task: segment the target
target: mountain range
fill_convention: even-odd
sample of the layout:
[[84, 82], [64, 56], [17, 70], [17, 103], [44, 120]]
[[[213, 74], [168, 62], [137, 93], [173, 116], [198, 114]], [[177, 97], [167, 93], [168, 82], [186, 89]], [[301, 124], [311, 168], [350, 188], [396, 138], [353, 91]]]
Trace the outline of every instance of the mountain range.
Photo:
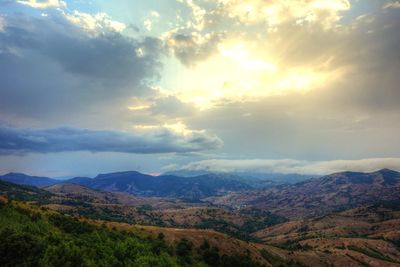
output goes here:
[[[259, 265], [228, 265], [229, 266], [400, 266], [400, 172], [383, 169], [372, 173], [348, 172], [336, 173], [291, 184], [280, 184], [264, 188], [251, 186], [235, 176], [208, 174], [192, 177], [181, 177], [172, 175], [152, 176], [135, 172], [123, 172], [99, 175], [94, 178], [79, 177], [49, 185], [43, 185], [43, 178], [16, 175], [16, 182], [41, 184], [41, 188], [0, 181], [0, 201], [15, 200], [10, 204], [25, 208], [34, 203], [33, 209], [40, 209], [41, 218], [58, 213], [105, 228], [125, 232], [132, 231], [139, 235], [155, 238], [161, 236], [173, 247], [179, 243], [190, 241], [197, 252], [212, 244], [215, 248], [214, 257], [226, 255], [247, 255]], [[29, 215], [32, 220], [37, 220], [37, 215]], [[13, 180], [10, 173], [5, 179]]]
[[9, 173], [2, 176], [0, 176], [0, 180], [17, 184], [28, 185], [30, 185], [40, 187], [44, 187], [60, 183], [60, 181], [58, 180], [46, 177], [32, 176], [27, 175], [22, 173]]
[[0, 176], [0, 180], [21, 184], [30, 185], [41, 187], [64, 183], [69, 183], [76, 184], [95, 189], [113, 192], [123, 192], [139, 196], [166, 197], [185, 198], [195, 200], [211, 196], [220, 195], [234, 191], [248, 190], [254, 187], [242, 177], [212, 174], [208, 174], [192, 177], [182, 177], [170, 175], [153, 176], [134, 171], [128, 171], [126, 172], [120, 172], [104, 174], [100, 174], [94, 178], [78, 177], [62, 181], [45, 177], [30, 176], [18, 173], [11, 173]]
[[244, 208], [249, 206], [270, 211], [279, 215], [289, 218], [309, 217], [323, 215], [331, 212], [373, 203], [389, 201], [400, 201], [400, 173], [389, 169], [384, 169], [371, 173], [351, 172], [346, 172], [336, 173], [319, 178], [307, 180], [299, 183], [287, 185], [282, 185], [270, 188], [259, 190], [253, 190], [246, 192], [235, 192], [221, 196], [219, 196], [207, 199], [213, 204], [227, 206], [234, 208]]
[[[291, 217], [296, 215], [290, 213], [290, 208], [303, 215], [315, 215], [320, 211], [321, 204], [330, 211], [336, 208], [365, 203], [377, 198], [382, 201], [395, 199], [399, 188], [399, 172], [387, 169], [383, 169], [373, 173], [349, 172], [337, 173], [321, 177], [308, 179], [295, 183], [279, 183], [261, 178], [234, 175], [230, 174], [215, 174], [211, 173], [195, 176], [185, 176], [167, 175], [153, 176], [135, 171], [117, 172], [98, 175], [94, 178], [78, 177], [63, 181], [45, 177], [31, 176], [19, 173], [10, 173], [0, 176], [0, 180], [21, 184], [43, 187], [65, 183], [75, 184], [102, 191], [117, 192], [122, 192], [137, 196], [148, 197], [163, 197], [180, 198], [194, 200], [206, 199], [214, 204], [230, 206], [236, 208], [247, 205], [273, 210], [277, 208], [282, 215]], [[299, 206], [305, 209], [300, 211]]]

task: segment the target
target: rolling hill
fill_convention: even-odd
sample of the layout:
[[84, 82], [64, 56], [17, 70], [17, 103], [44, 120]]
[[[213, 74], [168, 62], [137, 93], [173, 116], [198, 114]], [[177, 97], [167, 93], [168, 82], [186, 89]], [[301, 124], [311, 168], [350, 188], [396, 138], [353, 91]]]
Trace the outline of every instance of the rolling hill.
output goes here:
[[162, 176], [153, 176], [133, 171], [121, 172], [105, 174], [101, 174], [92, 179], [78, 178], [66, 181], [68, 182], [80, 184], [91, 188], [105, 191], [118, 192], [125, 192], [133, 195], [144, 196], [169, 197], [190, 199], [193, 200], [199, 200], [206, 197], [224, 194], [228, 192], [252, 189], [251, 186], [244, 182], [215, 175], [204, 175], [193, 177], [182, 177], [170, 175]]
[[240, 209], [248, 207], [254, 207], [272, 212], [285, 217], [294, 219], [297, 218], [319, 216], [335, 211], [365, 205], [370, 205], [378, 202], [387, 201], [400, 201], [400, 173], [392, 170], [384, 169], [379, 171], [370, 173], [348, 172], [337, 173], [314, 179], [307, 180], [293, 185], [284, 185], [264, 190], [253, 190], [245, 192], [240, 192], [228, 194], [224, 196], [211, 198], [207, 199], [213, 204], [227, 206]]
[[[189, 252], [191, 264], [196, 259], [203, 259], [210, 266], [214, 266], [214, 262], [226, 261], [224, 266], [294, 266], [400, 266], [400, 227], [399, 173], [385, 169], [371, 173], [342, 172], [302, 182], [295, 185], [284, 185], [262, 190], [250, 189], [207, 199], [214, 203], [195, 200], [191, 201], [175, 198], [135, 196], [122, 192], [109, 192], [69, 183], [52, 185], [41, 189], [31, 186], [0, 181], [0, 201], [14, 200], [13, 205], [26, 207], [30, 205], [44, 214], [65, 214], [60, 224], [72, 218], [101, 228], [155, 240], [159, 238], [169, 246], [179, 251], [178, 247], [191, 248]], [[100, 180], [114, 179], [103, 175]], [[38, 220], [36, 216], [29, 215], [30, 220]], [[220, 205], [220, 200], [231, 201]], [[178, 260], [190, 260], [178, 256]], [[29, 203], [17, 204], [22, 200]], [[287, 219], [281, 218], [282, 214], [286, 215]], [[186, 263], [178, 266], [191, 266]], [[22, 226], [27, 221], [21, 221]]]

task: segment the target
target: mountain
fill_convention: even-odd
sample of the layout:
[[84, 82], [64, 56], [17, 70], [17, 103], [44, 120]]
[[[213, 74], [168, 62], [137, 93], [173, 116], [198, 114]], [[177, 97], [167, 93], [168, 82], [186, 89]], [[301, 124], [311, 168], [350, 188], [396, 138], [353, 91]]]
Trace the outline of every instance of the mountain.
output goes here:
[[0, 176], [0, 180], [9, 182], [17, 184], [30, 185], [39, 187], [43, 187], [53, 185], [59, 183], [60, 181], [46, 177], [30, 176], [25, 174], [19, 173], [9, 173], [2, 176]]
[[114, 192], [123, 192], [135, 195], [142, 196], [170, 197], [191, 199], [192, 200], [198, 200], [206, 197], [224, 194], [233, 191], [248, 190], [252, 187], [244, 182], [233, 179], [211, 174], [192, 177], [182, 177], [171, 175], [153, 176], [133, 171], [127, 172], [120, 172], [105, 174], [101, 174], [92, 179], [84, 178], [76, 178], [66, 181], [69, 183], [74, 183], [83, 185], [95, 189]]
[[186, 171], [182, 170], [180, 171], [173, 171], [167, 172], [163, 175], [172, 175], [184, 177], [193, 177], [203, 175], [216, 175], [221, 176], [228, 177], [232, 179], [242, 181], [248, 184], [253, 187], [258, 188], [264, 188], [278, 185], [283, 184], [292, 184], [313, 178], [317, 178], [321, 176], [315, 175], [292, 174], [274, 173], [267, 173], [245, 172], [218, 172], [196, 171]]
[[207, 199], [214, 204], [230, 206], [235, 208], [254, 207], [272, 212], [288, 218], [298, 218], [323, 215], [333, 211], [386, 201], [400, 201], [400, 173], [392, 170], [384, 169], [379, 171], [370, 173], [350, 172], [345, 172], [337, 173], [314, 179], [307, 180], [293, 185], [285, 185], [263, 190], [254, 190], [243, 192], [232, 193], [228, 195]]
[[[99, 207], [102, 205], [110, 210], [112, 206], [126, 206], [135, 207], [150, 206], [155, 209], [160, 209], [181, 207], [185, 207], [185, 202], [177, 199], [171, 199], [151, 197], [139, 197], [120, 192], [110, 192], [93, 189], [81, 185], [70, 183], [62, 183], [43, 188], [44, 190], [49, 192], [63, 200], [64, 205], [76, 204], [76, 201], [83, 203], [87, 206], [91, 204], [94, 206]], [[75, 201], [75, 203], [67, 202], [65, 201], [68, 200]]]
[[63, 184], [58, 184], [43, 188], [45, 190], [56, 195], [76, 200], [80, 200], [85, 202], [96, 203], [104, 203], [113, 204], [120, 203], [114, 193], [100, 191], [91, 189], [81, 185], [69, 183], [61, 183]]
[[94, 178], [82, 177], [77, 177], [66, 180], [58, 180], [46, 177], [31, 176], [20, 173], [9, 173], [0, 177], [1, 180], [17, 184], [30, 185], [40, 187], [47, 187], [52, 185], [68, 183], [75, 184], [94, 189], [113, 192], [122, 192], [138, 196], [153, 197], [165, 197], [184, 198], [192, 200], [198, 200], [206, 197], [224, 194], [229, 192], [252, 189], [251, 182], [243, 178], [230, 175], [211, 174], [207, 174], [194, 177], [183, 177], [172, 175], [153, 176], [134, 171], [129, 171], [125, 172], [120, 172], [100, 174]]
[[84, 177], [74, 177], [76, 178], [69, 179], [65, 181], [64, 182], [72, 184], [76, 184], [84, 186], [86, 186], [86, 187], [90, 185], [93, 179], [92, 178]]

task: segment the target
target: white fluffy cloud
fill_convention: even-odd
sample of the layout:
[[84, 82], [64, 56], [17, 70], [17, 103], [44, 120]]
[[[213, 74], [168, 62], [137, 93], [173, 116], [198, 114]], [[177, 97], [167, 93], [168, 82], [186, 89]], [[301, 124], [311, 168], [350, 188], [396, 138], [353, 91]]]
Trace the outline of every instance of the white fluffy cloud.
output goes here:
[[396, 8], [394, 9], [400, 8], [400, 1], [388, 1], [388, 2], [384, 4], [382, 8], [385, 9]]
[[64, 13], [64, 15], [68, 21], [86, 30], [96, 32], [112, 31], [117, 32], [121, 32], [126, 29], [126, 24], [113, 20], [108, 14], [104, 13], [98, 13], [93, 15], [88, 13], [80, 12], [76, 10], [72, 13]]
[[321, 25], [325, 28], [332, 28], [340, 18], [340, 12], [345, 11], [350, 9], [350, 2], [347, 0], [300, 0], [289, 1], [281, 0], [274, 1], [252, 0], [248, 1], [234, 0], [220, 0], [219, 2], [223, 4], [223, 12], [226, 12], [227, 16], [237, 18], [243, 23], [253, 24], [256, 23], [264, 23], [269, 26], [273, 26], [290, 21], [294, 21], [296, 23], [317, 23]]
[[30, 6], [31, 7], [41, 9], [62, 7], [66, 7], [66, 3], [65, 1], [57, 0], [17, 0], [18, 3]]
[[305, 161], [289, 159], [277, 160], [255, 159], [238, 160], [222, 159], [214, 159], [192, 162], [183, 166], [171, 165], [164, 167], [164, 171], [196, 171], [219, 172], [239, 172], [262, 173], [276, 173], [293, 174], [291, 173], [304, 174], [323, 175], [336, 172], [347, 171], [354, 171], [369, 172], [378, 170], [384, 168], [394, 169], [400, 171], [400, 158], [369, 158], [371, 159], [349, 160], [315, 161]]

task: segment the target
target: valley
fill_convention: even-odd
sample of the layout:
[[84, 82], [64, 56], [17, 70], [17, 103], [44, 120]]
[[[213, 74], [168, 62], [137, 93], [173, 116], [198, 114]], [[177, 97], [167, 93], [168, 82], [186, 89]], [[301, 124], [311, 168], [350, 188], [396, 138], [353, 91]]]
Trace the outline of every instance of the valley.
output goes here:
[[[205, 249], [210, 257], [237, 256], [244, 257], [250, 265], [239, 264], [230, 266], [325, 266], [400, 266], [400, 173], [384, 169], [373, 173], [359, 173], [345, 172], [307, 180], [294, 184], [282, 184], [263, 188], [252, 186], [235, 177], [208, 175], [191, 178], [170, 176], [152, 177], [135, 172], [101, 175], [95, 178], [77, 178], [62, 182], [42, 184], [38, 187], [16, 183], [34, 183], [36, 178], [18, 178], [12, 183], [8, 174], [0, 183], [0, 193], [7, 202], [40, 210], [48, 214], [61, 214], [88, 224], [126, 233], [132, 233], [153, 239], [161, 237], [168, 246], [176, 247], [182, 242], [188, 242], [193, 250], [193, 259], [199, 258]], [[161, 188], [170, 182], [169, 186]]]

